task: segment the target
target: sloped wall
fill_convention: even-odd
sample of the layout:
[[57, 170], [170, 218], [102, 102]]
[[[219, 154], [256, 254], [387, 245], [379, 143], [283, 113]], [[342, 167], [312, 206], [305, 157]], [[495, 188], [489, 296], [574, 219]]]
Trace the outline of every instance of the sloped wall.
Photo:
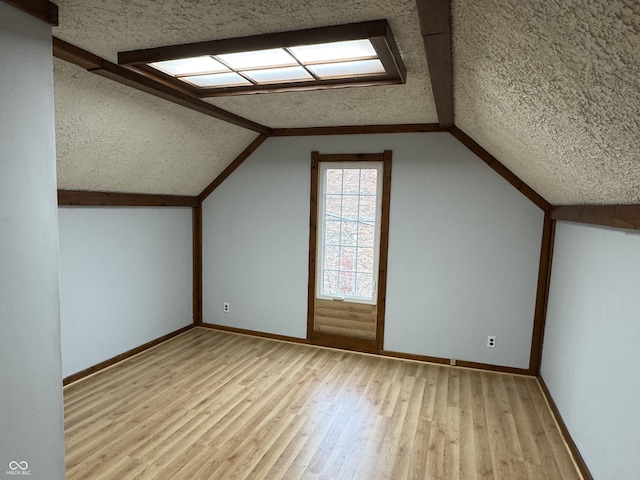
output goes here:
[[[363, 153], [393, 150], [385, 350], [443, 357], [521, 368], [528, 368], [543, 219], [543, 213], [448, 133], [403, 134], [270, 138], [203, 203], [203, 313], [205, 322], [303, 338], [306, 332], [310, 167], [310, 151], [317, 150], [323, 153]], [[486, 349], [486, 335], [497, 335], [497, 349]], [[223, 302], [230, 303], [230, 313], [223, 313]]]
[[639, 442], [640, 420], [637, 405], [640, 394], [637, 367], [640, 363], [640, 232], [621, 230], [563, 222], [557, 222], [553, 264], [542, 363], [542, 376], [551, 393], [564, 421], [594, 478], [601, 480], [636, 479], [640, 470]]
[[68, 376], [188, 325], [192, 322], [192, 267], [191, 208], [155, 207], [132, 208], [96, 207], [61, 207], [59, 211], [62, 353], [63, 377]]

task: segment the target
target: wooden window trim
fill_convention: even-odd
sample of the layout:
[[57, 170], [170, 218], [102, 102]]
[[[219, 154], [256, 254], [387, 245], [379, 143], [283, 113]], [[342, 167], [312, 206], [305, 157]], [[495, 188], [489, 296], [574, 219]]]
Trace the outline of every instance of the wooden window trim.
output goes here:
[[309, 242], [307, 332], [307, 339], [311, 340], [314, 335], [314, 314], [317, 268], [317, 233], [319, 190], [318, 186], [320, 162], [344, 162], [375, 161], [383, 163], [382, 202], [380, 234], [380, 250], [378, 264], [377, 312], [376, 341], [375, 345], [359, 339], [345, 342], [344, 348], [378, 353], [384, 350], [384, 317], [386, 302], [386, 290], [388, 259], [388, 243], [390, 216], [390, 197], [391, 183], [392, 151], [387, 150], [382, 153], [374, 154], [321, 154], [316, 151], [311, 153], [310, 217]]

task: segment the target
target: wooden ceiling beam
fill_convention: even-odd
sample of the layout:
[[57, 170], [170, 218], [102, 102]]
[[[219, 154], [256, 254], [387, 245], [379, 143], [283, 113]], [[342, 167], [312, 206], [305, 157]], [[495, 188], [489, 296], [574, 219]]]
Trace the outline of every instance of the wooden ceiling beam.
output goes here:
[[65, 190], [58, 190], [58, 205], [65, 206], [158, 206], [197, 207], [199, 204], [197, 197], [174, 195], [148, 194], [109, 192]]
[[53, 42], [53, 53], [55, 57], [75, 64], [93, 73], [164, 99], [234, 125], [263, 134], [271, 135], [272, 129], [212, 105], [188, 94], [168, 86], [143, 75], [119, 66], [69, 43], [54, 37]]
[[640, 230], [640, 205], [620, 205], [580, 205], [554, 206], [550, 216], [554, 220], [568, 221], [610, 227], [636, 230]]
[[451, 130], [451, 134], [495, 171], [497, 173], [540, 208], [546, 212], [550, 211], [552, 207], [550, 203], [546, 201], [543, 197], [500, 162], [464, 132], [455, 126]]
[[453, 84], [452, 61], [451, 12], [451, 0], [416, 0], [417, 11], [422, 35], [434, 99], [438, 116], [440, 127], [445, 129], [453, 127]]
[[61, 59], [74, 64], [88, 70], [101, 67], [102, 62], [102, 58], [54, 36], [52, 40], [53, 53], [54, 57]]
[[58, 6], [55, 4], [47, 0], [1, 0], [6, 3], [43, 21], [53, 26], [57, 26], [59, 24], [58, 11]]
[[301, 136], [324, 135], [341, 135], [364, 134], [403, 133], [432, 132], [436, 132], [449, 131], [441, 129], [438, 124], [393, 124], [371, 125], [343, 126], [308, 127], [286, 128], [277, 128], [273, 129], [272, 136]]
[[227, 178], [269, 137], [269, 135], [261, 134], [251, 142], [223, 171], [202, 191], [198, 197], [199, 202], [202, 202]]

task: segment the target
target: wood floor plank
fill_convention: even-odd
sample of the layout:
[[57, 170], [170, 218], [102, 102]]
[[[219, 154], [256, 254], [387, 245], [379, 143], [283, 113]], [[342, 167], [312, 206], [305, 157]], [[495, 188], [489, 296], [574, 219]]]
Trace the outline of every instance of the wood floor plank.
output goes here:
[[524, 464], [516, 432], [513, 426], [512, 416], [502, 382], [502, 376], [495, 377], [489, 374], [483, 373], [482, 377], [486, 395], [493, 395], [494, 401], [487, 403], [486, 408], [488, 431], [492, 455], [497, 478], [527, 478]]
[[376, 478], [377, 474], [377, 460], [379, 455], [383, 448], [386, 433], [391, 421], [390, 417], [378, 415], [371, 429], [371, 433], [363, 454], [356, 470], [354, 479], [367, 479]]
[[460, 404], [459, 427], [459, 477], [463, 479], [474, 480], [478, 479], [475, 459], [476, 461], [475, 441], [473, 415], [473, 403], [471, 385], [471, 379], [472, 373], [468, 370], [461, 370], [459, 380], [459, 398]]
[[567, 479], [581, 478], [572, 459], [569, 455], [560, 455], [559, 453], [563, 451], [567, 448], [561, 436], [557, 434], [558, 428], [553, 417], [550, 413], [539, 386], [537, 383], [531, 383], [527, 385], [534, 401], [532, 403], [537, 412], [543, 426], [546, 438], [545, 447], [551, 452], [549, 456], [552, 457], [560, 473], [560, 478]]
[[411, 468], [411, 460], [413, 456], [414, 448], [422, 403], [420, 397], [426, 383], [426, 379], [423, 376], [413, 381], [412, 391], [407, 394], [407, 410], [405, 420], [402, 424], [402, 428], [400, 433], [395, 455], [394, 461], [391, 465], [390, 472], [390, 478], [409, 478], [409, 472]]
[[448, 370], [441, 366], [438, 370], [437, 386], [435, 390], [434, 407], [434, 417], [430, 431], [429, 443], [426, 461], [427, 461], [426, 472], [427, 478], [431, 478], [439, 480], [449, 478], [453, 473], [450, 454], [447, 449], [447, 444], [449, 440], [447, 425], [445, 421], [445, 414], [447, 406]]
[[576, 480], [580, 478], [537, 383], [533, 378], [399, 360], [264, 339], [196, 327], [164, 343], [64, 388], [65, 398], [66, 480], [200, 479], [295, 480], [405, 480]]
[[401, 383], [401, 388], [395, 404], [395, 408], [391, 416], [392, 421], [385, 435], [385, 442], [384, 447], [379, 455], [376, 469], [383, 478], [394, 478], [392, 475], [393, 468], [397, 465], [396, 461], [400, 445], [402, 429], [406, 421], [410, 398], [415, 382], [415, 377], [407, 376], [403, 376]]

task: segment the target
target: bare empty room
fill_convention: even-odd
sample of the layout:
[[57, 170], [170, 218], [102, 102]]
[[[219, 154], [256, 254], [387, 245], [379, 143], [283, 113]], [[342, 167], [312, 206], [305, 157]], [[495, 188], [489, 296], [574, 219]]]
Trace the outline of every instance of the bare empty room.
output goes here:
[[637, 1], [355, 0], [297, 1], [164, 0], [2, 0], [0, 12], [0, 476], [40, 479], [379, 479], [634, 480], [640, 471], [639, 354], [640, 330], [640, 6]]

